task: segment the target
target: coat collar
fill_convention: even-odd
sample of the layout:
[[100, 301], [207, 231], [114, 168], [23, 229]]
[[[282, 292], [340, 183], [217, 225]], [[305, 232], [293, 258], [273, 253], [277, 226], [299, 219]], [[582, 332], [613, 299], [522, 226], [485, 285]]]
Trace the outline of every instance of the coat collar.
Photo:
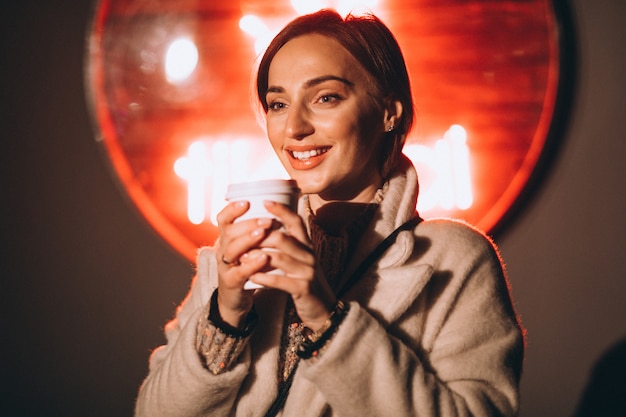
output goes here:
[[[432, 272], [429, 265], [406, 265], [413, 262], [412, 258], [428, 246], [428, 242], [415, 237], [414, 231], [402, 231], [398, 236], [395, 244], [385, 252], [360, 281], [358, 286], [346, 293], [346, 299], [356, 299], [382, 319], [389, 322], [394, 321], [408, 308], [410, 303], [423, 288]], [[370, 224], [357, 248], [346, 270], [344, 283], [363, 261], [384, 239], [398, 227], [416, 215], [416, 205], [419, 188], [417, 174], [411, 162], [403, 155], [398, 168], [389, 180], [385, 195], [375, 219]], [[308, 225], [308, 213], [301, 204], [300, 214]]]

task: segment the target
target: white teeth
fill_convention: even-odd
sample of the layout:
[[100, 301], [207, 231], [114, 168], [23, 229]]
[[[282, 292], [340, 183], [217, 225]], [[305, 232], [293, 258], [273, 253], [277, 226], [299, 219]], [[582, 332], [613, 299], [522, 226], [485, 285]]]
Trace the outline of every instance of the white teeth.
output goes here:
[[292, 156], [297, 159], [300, 160], [306, 160], [316, 156], [320, 155], [328, 151], [329, 148], [320, 148], [318, 149], [314, 149], [309, 151], [305, 151], [301, 152], [291, 151]]

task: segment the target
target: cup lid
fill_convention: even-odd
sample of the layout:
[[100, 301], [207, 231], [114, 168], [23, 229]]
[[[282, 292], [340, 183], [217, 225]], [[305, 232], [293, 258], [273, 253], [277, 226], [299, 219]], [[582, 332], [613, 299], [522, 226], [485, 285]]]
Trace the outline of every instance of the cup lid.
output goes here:
[[233, 200], [251, 195], [270, 194], [299, 194], [300, 191], [295, 180], [272, 179], [270, 180], [264, 180], [241, 183], [231, 184], [227, 187], [226, 198], [228, 200]]

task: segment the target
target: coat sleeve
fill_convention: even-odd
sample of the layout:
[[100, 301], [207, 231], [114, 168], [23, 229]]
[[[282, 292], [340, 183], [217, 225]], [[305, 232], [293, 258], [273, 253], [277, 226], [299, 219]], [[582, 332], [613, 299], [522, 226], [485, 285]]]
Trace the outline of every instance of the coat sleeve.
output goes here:
[[[495, 247], [481, 234], [461, 228], [453, 238], [465, 243], [461, 248], [448, 247], [438, 256], [430, 260], [434, 271], [427, 285], [403, 317], [410, 317], [419, 342], [412, 348], [396, 330], [402, 328], [401, 323], [382, 323], [358, 303], [352, 301], [350, 311], [323, 355], [308, 364], [305, 376], [321, 391], [335, 413], [342, 416], [378, 416], [382, 415], [433, 417], [472, 416], [516, 416], [519, 408], [518, 390], [524, 346], [523, 332], [514, 312], [504, 271]], [[402, 332], [412, 332], [405, 327]]]
[[200, 254], [198, 265], [198, 275], [194, 279], [189, 293], [177, 310], [176, 317], [165, 326], [167, 344], [154, 350], [150, 358], [149, 373], [140, 388], [135, 407], [135, 417], [159, 417], [174, 416], [178, 417], [211, 415], [218, 416], [227, 416], [232, 408], [239, 388], [247, 372], [250, 362], [249, 347], [244, 351], [240, 360], [230, 371], [215, 375], [206, 369], [196, 348], [197, 325], [214, 288], [209, 278], [212, 259], [211, 252]]

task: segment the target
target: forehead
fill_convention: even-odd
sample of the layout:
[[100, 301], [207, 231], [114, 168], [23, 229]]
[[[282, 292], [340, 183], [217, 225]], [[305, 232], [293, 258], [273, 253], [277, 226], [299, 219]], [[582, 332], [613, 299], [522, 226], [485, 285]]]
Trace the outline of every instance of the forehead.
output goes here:
[[270, 85], [290, 80], [305, 78], [312, 78], [323, 75], [335, 75], [347, 78], [356, 83], [361, 79], [366, 80], [369, 76], [363, 67], [346, 48], [333, 38], [319, 34], [305, 34], [290, 40], [276, 53], [269, 66], [268, 81]]

